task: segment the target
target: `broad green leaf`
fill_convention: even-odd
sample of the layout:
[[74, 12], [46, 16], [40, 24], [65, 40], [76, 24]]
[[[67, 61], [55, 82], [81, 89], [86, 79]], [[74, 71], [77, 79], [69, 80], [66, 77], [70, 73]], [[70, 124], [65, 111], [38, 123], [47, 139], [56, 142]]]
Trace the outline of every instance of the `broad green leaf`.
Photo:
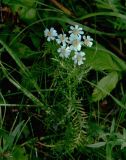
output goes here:
[[115, 88], [117, 83], [119, 79], [119, 74], [116, 72], [114, 71], [110, 73], [106, 76], [101, 79], [96, 86], [93, 92], [92, 97], [93, 101], [98, 101], [104, 98], [108, 95], [109, 95], [111, 91]]
[[93, 69], [97, 71], [101, 71], [105, 70], [110, 72], [113, 71], [117, 71], [121, 72], [126, 70], [126, 63], [122, 60], [118, 58], [118, 57], [108, 50], [106, 49], [102, 46], [98, 44], [98, 45], [95, 46], [97, 47], [87, 48], [84, 50], [86, 54], [86, 59], [85, 64]]
[[106, 142], [100, 142], [96, 143], [87, 145], [87, 147], [95, 148], [99, 148], [106, 145]]

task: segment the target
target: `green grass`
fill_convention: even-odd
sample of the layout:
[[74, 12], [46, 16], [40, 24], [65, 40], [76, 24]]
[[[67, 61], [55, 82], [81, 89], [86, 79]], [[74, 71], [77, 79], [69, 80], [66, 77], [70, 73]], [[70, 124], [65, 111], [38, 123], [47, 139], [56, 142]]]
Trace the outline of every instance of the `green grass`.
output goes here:
[[[85, 0], [77, 1], [69, 0], [67, 3], [62, 0], [57, 2], [50, 0], [49, 2], [37, 0], [21, 0], [15, 1], [6, 0], [2, 3], [2, 7], [6, 6], [11, 9], [12, 14], [7, 16], [5, 12], [0, 12], [4, 22], [0, 25], [0, 160], [62, 160], [66, 159], [71, 160], [79, 160], [83, 159], [94, 160], [111, 160], [126, 159], [125, 149], [126, 150], [126, 96], [125, 74], [126, 68], [125, 42], [126, 40], [126, 20], [125, 12], [126, 14], [125, 4], [117, 0], [98, 0], [86, 2]], [[90, 35], [93, 39], [93, 46], [90, 48], [86, 47], [82, 47], [82, 51], [86, 53], [86, 60], [83, 65], [78, 66], [74, 64], [71, 58], [63, 59], [58, 55], [57, 50], [60, 46], [54, 41], [48, 42], [44, 35], [44, 29], [54, 27], [58, 33], [68, 33], [70, 26], [76, 24], [83, 28], [85, 35]], [[14, 19], [17, 14], [17, 20]]]

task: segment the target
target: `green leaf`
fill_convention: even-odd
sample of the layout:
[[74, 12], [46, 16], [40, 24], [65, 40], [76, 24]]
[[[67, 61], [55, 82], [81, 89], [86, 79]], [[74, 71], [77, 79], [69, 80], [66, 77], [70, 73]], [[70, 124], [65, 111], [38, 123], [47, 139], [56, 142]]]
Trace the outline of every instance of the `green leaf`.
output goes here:
[[35, 8], [31, 8], [24, 6], [22, 7], [21, 5], [17, 5], [16, 8], [18, 8], [14, 10], [15, 9], [12, 9], [16, 12], [18, 12], [19, 15], [21, 19], [25, 20], [27, 22], [28, 21], [32, 21], [36, 19], [36, 9]]
[[12, 12], [17, 13], [18, 13], [19, 17], [23, 20], [29, 23], [30, 22], [34, 22], [32, 21], [36, 20], [36, 9], [35, 0], [5, 0], [4, 3], [5, 4], [6, 4], [11, 8]]
[[99, 148], [106, 145], [106, 142], [97, 142], [99, 143], [91, 144], [87, 145], [87, 147], [95, 148]]
[[9, 144], [8, 139], [9, 141], [9, 135], [7, 131], [1, 128], [0, 129], [0, 139], [3, 139], [3, 146], [0, 146], [0, 152], [5, 152], [8, 147], [8, 142]]
[[92, 100], [94, 101], [98, 101], [104, 98], [108, 95], [109, 95], [111, 91], [115, 88], [117, 83], [119, 79], [119, 74], [116, 72], [114, 71], [110, 73], [106, 76], [101, 79], [96, 86], [93, 92], [92, 96]]
[[28, 155], [26, 153], [25, 149], [20, 147], [16, 147], [13, 152], [12, 155], [13, 156], [8, 159], [10, 160], [28, 160]]
[[35, 3], [35, 0], [18, 0], [19, 2], [20, 3], [24, 5], [24, 6], [33, 7]]
[[18, 124], [15, 128], [11, 134], [13, 137], [17, 137], [20, 133], [21, 129], [24, 124], [24, 121], [22, 121], [19, 123]]
[[8, 136], [5, 140], [4, 150], [11, 149], [14, 144], [14, 140], [18, 139], [21, 131], [22, 126], [24, 125], [24, 121], [21, 121], [15, 128], [12, 133], [11, 131]]
[[111, 52], [110, 51], [106, 49], [102, 46], [98, 44], [94, 47], [85, 49], [86, 57], [86, 59], [85, 64], [93, 69], [97, 71], [101, 71], [105, 70], [110, 72], [113, 71], [117, 71], [121, 72], [126, 70], [126, 63], [122, 60], [120, 59]]

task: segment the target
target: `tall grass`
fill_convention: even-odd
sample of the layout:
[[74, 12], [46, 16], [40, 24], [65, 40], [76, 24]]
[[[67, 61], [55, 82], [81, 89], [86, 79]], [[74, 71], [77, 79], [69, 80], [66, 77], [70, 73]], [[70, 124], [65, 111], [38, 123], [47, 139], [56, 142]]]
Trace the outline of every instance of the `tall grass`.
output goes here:
[[[59, 160], [68, 159], [72, 160], [81, 159], [102, 159], [113, 160], [126, 158], [125, 151], [126, 138], [125, 123], [125, 111], [126, 105], [125, 101], [126, 97], [125, 90], [125, 72], [126, 68], [125, 57], [125, 16], [126, 11], [123, 2], [117, 1], [97, 0], [87, 2], [83, 0], [79, 1], [62, 1], [50, 0], [48, 4], [46, 1], [33, 1], [25, 0], [25, 1], [5, 0], [2, 4], [10, 8], [12, 13], [12, 17], [6, 17], [3, 23], [0, 27], [1, 31], [0, 44], [0, 125], [0, 158], [10, 160], [24, 160], [55, 159]], [[44, 36], [44, 29], [52, 27], [57, 29], [58, 33], [64, 32], [68, 32], [70, 25], [76, 24], [83, 28], [85, 35], [91, 34], [94, 40], [92, 48], [86, 48], [82, 49], [86, 54], [86, 60], [84, 64], [76, 67], [71, 59], [61, 59], [57, 53], [58, 45], [55, 41], [48, 42]], [[19, 22], [14, 22], [10, 20], [17, 13]], [[32, 18], [29, 14], [30, 10], [31, 12]], [[2, 12], [3, 19], [5, 13]]]

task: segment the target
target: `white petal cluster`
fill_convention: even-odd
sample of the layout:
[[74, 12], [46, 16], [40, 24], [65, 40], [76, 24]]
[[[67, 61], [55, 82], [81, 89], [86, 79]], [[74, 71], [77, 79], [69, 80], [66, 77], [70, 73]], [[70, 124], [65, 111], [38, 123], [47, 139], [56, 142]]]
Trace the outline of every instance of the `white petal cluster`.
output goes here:
[[82, 44], [81, 39], [81, 37], [80, 36], [76, 36], [72, 34], [72, 36], [71, 34], [69, 38], [70, 42], [69, 41], [71, 50], [78, 51], [82, 50], [81, 49]]
[[74, 61], [74, 63], [79, 65], [83, 64], [83, 60], [87, 59], [83, 56], [85, 56], [85, 53], [81, 51], [82, 52], [75, 52], [75, 54], [72, 58]]
[[93, 39], [89, 36], [83, 36], [84, 41], [84, 45], [90, 47], [93, 45], [93, 41], [92, 43]]
[[68, 42], [68, 36], [67, 38], [66, 34], [59, 34], [56, 40], [56, 41], [58, 44], [62, 44], [63, 46], [67, 46], [66, 45]]
[[73, 26], [70, 26], [70, 30], [71, 29], [69, 32], [70, 34], [75, 36], [79, 36], [84, 34], [84, 31], [81, 29], [83, 28], [81, 28], [77, 25]]
[[81, 51], [83, 45], [84, 46], [91, 47], [93, 44], [93, 39], [88, 35], [84, 35], [84, 32], [82, 28], [77, 25], [73, 26], [70, 26], [69, 36], [63, 33], [61, 34], [57, 34], [57, 31], [53, 28], [48, 29], [48, 28], [45, 29], [44, 34], [47, 39], [47, 41], [55, 40], [60, 46], [57, 50], [58, 54], [59, 52], [59, 57], [63, 58], [67, 58], [71, 57], [75, 65], [79, 65], [79, 66], [83, 64], [86, 59], [85, 56], [85, 52]]
[[50, 31], [49, 29], [45, 29], [44, 34], [46, 38], [47, 36], [47, 41], [54, 40], [57, 35], [58, 35], [56, 30], [54, 28], [50, 28]]
[[71, 52], [70, 48], [69, 47], [61, 46], [62, 47], [58, 49], [57, 52], [59, 52], [59, 56], [63, 58], [68, 58]]

